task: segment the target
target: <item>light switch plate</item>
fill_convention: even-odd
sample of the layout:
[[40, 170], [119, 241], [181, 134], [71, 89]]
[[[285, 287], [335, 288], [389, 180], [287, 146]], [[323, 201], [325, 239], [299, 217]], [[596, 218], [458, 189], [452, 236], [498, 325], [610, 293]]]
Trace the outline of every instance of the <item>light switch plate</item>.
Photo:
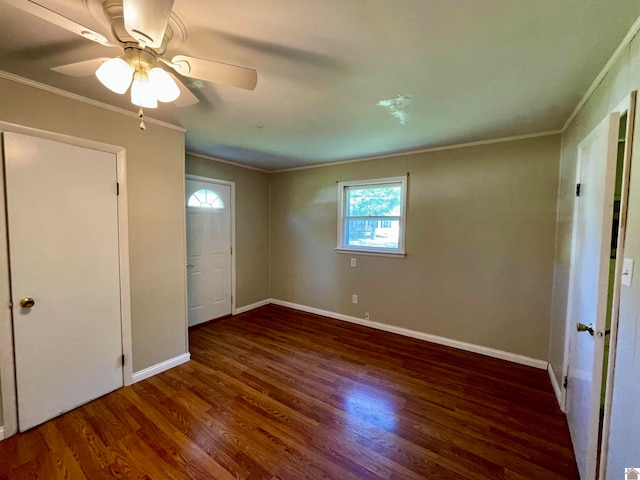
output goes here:
[[633, 271], [634, 260], [626, 257], [623, 261], [622, 274], [622, 284], [626, 286], [631, 286], [632, 281]]

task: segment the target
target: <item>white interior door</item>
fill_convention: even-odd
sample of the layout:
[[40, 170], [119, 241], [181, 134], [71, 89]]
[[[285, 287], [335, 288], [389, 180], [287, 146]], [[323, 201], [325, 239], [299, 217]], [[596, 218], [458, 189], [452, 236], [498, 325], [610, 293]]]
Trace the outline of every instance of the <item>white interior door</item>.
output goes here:
[[[20, 134], [4, 133], [4, 140], [12, 302], [19, 429], [23, 431], [122, 386], [122, 351], [120, 303], [116, 156], [112, 154]], [[32, 307], [27, 297], [34, 299]]]
[[189, 326], [208, 321], [231, 313], [231, 189], [229, 185], [190, 180], [186, 180], [187, 215], [187, 254]]
[[[610, 249], [617, 149], [617, 138], [619, 127], [619, 113], [608, 115], [579, 145], [578, 177], [580, 193], [575, 202], [573, 233], [574, 238], [568, 311], [569, 359], [568, 364], [566, 400], [566, 411], [580, 475], [583, 480], [595, 479], [598, 445], [599, 414], [604, 348], [604, 341], [610, 261]], [[576, 327], [578, 323], [593, 327], [593, 336], [587, 331], [579, 332]]]

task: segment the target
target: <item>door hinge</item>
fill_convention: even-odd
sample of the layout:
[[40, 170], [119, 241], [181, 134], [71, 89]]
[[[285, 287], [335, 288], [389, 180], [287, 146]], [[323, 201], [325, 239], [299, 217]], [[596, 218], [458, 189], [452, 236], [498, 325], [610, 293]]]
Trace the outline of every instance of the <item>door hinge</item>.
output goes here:
[[125, 364], [125, 356], [124, 353], [121, 357], [121, 363], [123, 367]]
[[116, 192], [118, 196], [120, 192], [119, 186], [119, 182], [117, 182], [116, 185]]
[[568, 384], [568, 376], [564, 376], [563, 383], [563, 387], [566, 391]]
[[581, 193], [581, 183], [577, 183], [575, 192], [576, 197], [579, 197]]

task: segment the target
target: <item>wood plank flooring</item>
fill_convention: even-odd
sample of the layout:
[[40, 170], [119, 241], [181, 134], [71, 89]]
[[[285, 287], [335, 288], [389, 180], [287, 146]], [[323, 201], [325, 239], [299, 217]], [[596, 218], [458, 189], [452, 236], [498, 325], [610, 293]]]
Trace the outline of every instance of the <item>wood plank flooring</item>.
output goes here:
[[190, 331], [192, 361], [127, 388], [123, 388], [31, 430], [0, 442], [0, 479], [208, 479], [292, 480], [297, 479], [506, 479], [579, 479], [564, 417], [558, 408], [547, 372], [271, 305], [237, 316], [215, 321]]

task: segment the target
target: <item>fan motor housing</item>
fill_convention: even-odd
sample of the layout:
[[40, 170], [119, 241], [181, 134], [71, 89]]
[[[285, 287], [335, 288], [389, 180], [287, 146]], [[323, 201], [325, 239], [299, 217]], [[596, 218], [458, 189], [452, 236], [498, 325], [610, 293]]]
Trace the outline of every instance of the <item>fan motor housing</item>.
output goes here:
[[152, 49], [146, 48], [140, 48], [135, 42], [129, 42], [124, 47], [124, 56], [129, 60], [136, 70], [143, 69], [141, 70], [147, 71], [154, 67], [157, 61], [156, 55]]
[[[125, 30], [122, 0], [83, 0], [86, 8], [94, 18], [100, 21], [106, 21], [109, 23], [113, 37], [120, 43], [128, 45], [133, 44], [137, 45], [137, 41]], [[161, 47], [150, 49], [158, 55], [162, 55], [168, 51], [177, 49], [187, 41], [187, 31], [185, 26], [175, 13], [171, 12]]]

